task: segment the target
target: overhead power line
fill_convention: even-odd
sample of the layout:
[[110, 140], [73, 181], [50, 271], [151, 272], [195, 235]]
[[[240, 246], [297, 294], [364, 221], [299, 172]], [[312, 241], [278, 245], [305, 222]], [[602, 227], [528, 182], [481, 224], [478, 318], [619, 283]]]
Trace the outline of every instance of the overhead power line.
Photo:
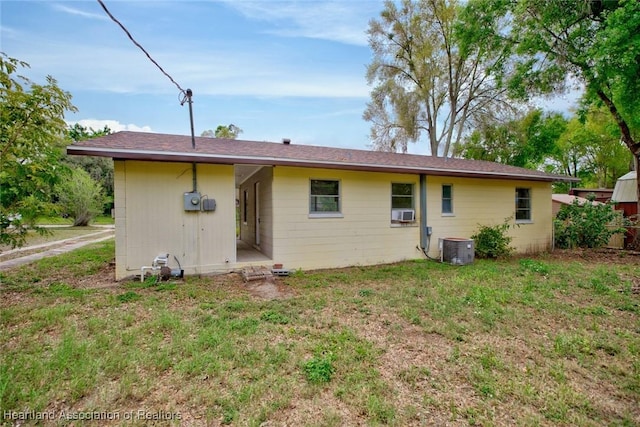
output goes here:
[[[103, 2], [102, 0], [97, 0], [108, 16], [125, 32], [128, 37], [148, 58], [152, 62], [182, 93], [186, 93], [186, 91], [165, 71], [151, 56], [145, 49], [142, 45], [138, 43], [127, 29], [118, 19], [114, 17]], [[182, 100], [181, 104], [185, 102]]]
[[[116, 18], [110, 12], [102, 0], [97, 0], [106, 13], [110, 18], [113, 21], [125, 32], [128, 37], [147, 57], [178, 89], [183, 97], [179, 99], [182, 106], [186, 101], [189, 106], [190, 122], [191, 132], [192, 148], [195, 148], [195, 140], [192, 105], [192, 93], [191, 89], [183, 89], [151, 56], [140, 43], [138, 43], [124, 25]], [[195, 163], [194, 165], [194, 192], [195, 190]]]

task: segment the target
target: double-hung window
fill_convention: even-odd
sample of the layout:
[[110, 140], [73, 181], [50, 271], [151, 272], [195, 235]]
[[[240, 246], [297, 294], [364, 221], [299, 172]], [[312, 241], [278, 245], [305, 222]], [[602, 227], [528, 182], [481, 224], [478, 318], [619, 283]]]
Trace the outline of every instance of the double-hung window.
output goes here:
[[531, 221], [532, 218], [531, 213], [531, 192], [529, 188], [516, 188], [515, 193], [515, 217], [516, 221], [522, 221], [524, 222]]
[[414, 185], [410, 183], [391, 183], [391, 217], [392, 221], [405, 222], [415, 222]]
[[442, 184], [442, 200], [441, 213], [444, 215], [453, 215], [453, 185], [449, 184]]
[[338, 214], [341, 212], [340, 193], [340, 181], [336, 180], [314, 180], [312, 179], [310, 183], [310, 214]]

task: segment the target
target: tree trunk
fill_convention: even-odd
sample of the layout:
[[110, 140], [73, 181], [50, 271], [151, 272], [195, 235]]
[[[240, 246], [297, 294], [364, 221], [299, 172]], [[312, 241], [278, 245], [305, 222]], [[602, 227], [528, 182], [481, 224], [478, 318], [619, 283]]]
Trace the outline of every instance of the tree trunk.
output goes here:
[[82, 214], [75, 218], [74, 221], [73, 225], [74, 227], [79, 226], [88, 226], [92, 218], [90, 214]]
[[622, 140], [629, 149], [633, 155], [634, 159], [636, 174], [636, 191], [637, 199], [636, 203], [637, 207], [637, 213], [640, 214], [640, 176], [638, 176], [638, 168], [640, 156], [640, 144], [634, 141], [629, 126], [619, 112], [611, 99], [601, 89], [597, 91], [597, 93], [600, 99], [605, 103], [621, 131], [621, 136]]

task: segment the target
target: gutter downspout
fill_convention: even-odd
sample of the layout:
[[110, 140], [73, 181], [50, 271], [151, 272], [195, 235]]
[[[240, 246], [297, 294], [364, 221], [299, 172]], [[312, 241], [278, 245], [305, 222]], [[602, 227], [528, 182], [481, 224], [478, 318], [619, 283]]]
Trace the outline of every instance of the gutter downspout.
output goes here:
[[434, 261], [440, 261], [439, 259], [431, 257], [429, 255], [430, 240], [432, 232], [431, 227], [427, 227], [427, 174], [420, 174], [420, 201], [419, 205], [420, 215], [420, 244], [416, 248], [422, 252], [427, 259]]
[[427, 233], [427, 207], [426, 198], [427, 194], [426, 185], [426, 174], [420, 174], [420, 200], [419, 204], [420, 214], [420, 248], [424, 254], [428, 256], [429, 237]]

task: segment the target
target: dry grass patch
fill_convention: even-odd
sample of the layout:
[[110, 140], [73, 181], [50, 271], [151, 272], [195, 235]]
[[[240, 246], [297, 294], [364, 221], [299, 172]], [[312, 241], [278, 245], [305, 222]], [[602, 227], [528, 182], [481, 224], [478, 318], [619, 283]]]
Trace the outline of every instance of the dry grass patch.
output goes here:
[[32, 230], [28, 231], [24, 247], [20, 248], [13, 248], [7, 245], [0, 245], [0, 261], [4, 261], [29, 255], [62, 246], [69, 241], [80, 241], [92, 238], [98, 233], [105, 233], [109, 231], [104, 228], [91, 226], [83, 227], [58, 226], [47, 228], [42, 234]]
[[[633, 290], [640, 277], [640, 265], [633, 256], [626, 263], [610, 262], [605, 254], [543, 256], [499, 262], [480, 261], [471, 266], [455, 267], [429, 262], [410, 262], [393, 265], [297, 273], [272, 285], [286, 299], [266, 298], [236, 275], [195, 278], [160, 284], [112, 281], [113, 242], [108, 242], [1, 274], [0, 329], [0, 413], [25, 410], [82, 413], [89, 411], [117, 413], [121, 419], [100, 421], [108, 425], [292, 425], [325, 426], [356, 425], [640, 425], [640, 297]], [[139, 413], [171, 416], [170, 421], [136, 418]], [[134, 420], [121, 418], [133, 412]]]

